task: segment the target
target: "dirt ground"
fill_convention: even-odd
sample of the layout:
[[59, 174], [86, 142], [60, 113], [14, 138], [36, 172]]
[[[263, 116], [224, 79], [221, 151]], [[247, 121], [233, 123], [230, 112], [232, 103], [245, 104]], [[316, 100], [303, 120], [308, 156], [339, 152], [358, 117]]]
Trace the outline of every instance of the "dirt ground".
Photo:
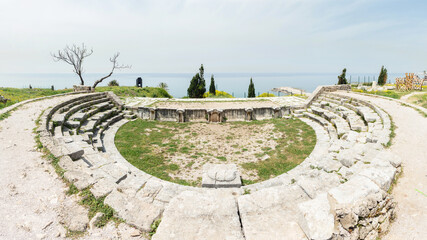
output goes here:
[[[196, 123], [198, 124], [191, 124], [188, 129], [182, 129], [172, 138], [181, 142], [179, 149], [186, 148], [173, 154], [167, 154], [166, 159], [181, 167], [177, 173], [170, 173], [171, 177], [177, 177], [181, 179], [194, 181], [202, 177], [202, 166], [206, 163], [222, 164], [227, 163], [235, 163], [238, 167], [243, 179], [254, 180], [257, 178], [256, 172], [245, 170], [241, 168], [240, 164], [250, 162], [262, 161], [270, 157], [263, 152], [268, 149], [274, 149], [277, 145], [276, 139], [286, 137], [281, 133], [274, 131], [274, 124], [250, 125], [218, 124]], [[165, 143], [169, 142], [166, 139]]]

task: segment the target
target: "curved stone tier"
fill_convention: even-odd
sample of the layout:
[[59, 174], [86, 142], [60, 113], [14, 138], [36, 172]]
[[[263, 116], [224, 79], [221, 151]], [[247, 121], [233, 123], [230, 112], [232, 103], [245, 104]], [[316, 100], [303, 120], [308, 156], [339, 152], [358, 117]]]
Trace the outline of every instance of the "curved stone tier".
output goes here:
[[114, 145], [114, 137], [119, 127], [134, 117], [131, 112], [122, 112], [120, 103], [111, 94], [97, 93], [76, 97], [44, 112], [41, 126], [38, 130], [43, 144], [60, 160], [59, 164], [65, 170], [64, 177], [80, 189], [89, 188], [96, 198], [105, 197], [104, 202], [115, 209], [115, 214], [143, 231], [150, 231], [151, 225], [157, 218], [162, 220], [152, 239], [283, 239], [375, 239], [379, 232], [387, 229], [389, 219], [393, 217], [395, 204], [387, 192], [400, 168], [401, 161], [383, 147], [390, 141], [391, 123], [388, 114], [370, 103], [340, 95], [329, 91], [319, 91], [315, 98], [310, 98], [305, 108], [291, 109], [292, 114], [312, 126], [316, 133], [317, 143], [309, 157], [298, 166], [286, 173], [266, 181], [238, 188], [224, 189], [209, 189], [184, 186], [158, 179], [135, 168], [122, 157]]

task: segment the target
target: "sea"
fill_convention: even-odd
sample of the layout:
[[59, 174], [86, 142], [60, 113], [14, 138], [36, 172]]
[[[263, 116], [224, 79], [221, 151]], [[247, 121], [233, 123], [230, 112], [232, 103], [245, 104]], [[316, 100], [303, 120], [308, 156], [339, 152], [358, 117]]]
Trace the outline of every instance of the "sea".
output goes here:
[[[331, 85], [337, 83], [337, 77], [340, 73], [209, 73], [205, 73], [206, 89], [209, 89], [210, 80], [211, 74], [213, 74], [215, 79], [216, 89], [230, 93], [235, 97], [246, 97], [250, 80], [252, 77], [257, 95], [266, 92], [273, 93], [272, 89], [278, 87], [291, 87], [301, 89], [307, 92], [312, 92], [318, 85]], [[115, 73], [108, 79], [104, 80], [99, 86], [106, 86], [110, 80], [117, 80], [120, 86], [135, 86], [136, 80], [140, 76], [143, 80], [143, 86], [156, 87], [162, 82], [166, 83], [168, 87], [168, 91], [173, 97], [180, 98], [187, 95], [187, 89], [191, 80], [195, 73]], [[30, 85], [34, 88], [49, 88], [53, 85], [55, 89], [60, 89], [71, 88], [75, 85], [81, 84], [76, 74], [70, 73], [0, 73], [0, 87], [28, 88]], [[347, 75], [347, 79], [353, 83], [371, 82], [379, 76], [372, 73], [359, 73], [355, 74]], [[98, 73], [88, 73], [83, 75], [85, 81], [85, 85], [92, 85], [94, 81], [105, 75]], [[403, 77], [404, 73], [389, 73], [389, 82], [394, 82], [395, 77]]]

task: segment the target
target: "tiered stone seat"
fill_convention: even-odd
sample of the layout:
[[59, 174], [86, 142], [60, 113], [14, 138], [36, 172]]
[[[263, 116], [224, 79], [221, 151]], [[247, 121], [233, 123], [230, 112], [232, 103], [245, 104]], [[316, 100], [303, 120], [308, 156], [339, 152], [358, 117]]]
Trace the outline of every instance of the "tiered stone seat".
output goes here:
[[[73, 183], [79, 189], [89, 188], [96, 198], [105, 197], [104, 203], [112, 207], [118, 217], [146, 232], [151, 231], [151, 225], [157, 218], [162, 220], [153, 239], [200, 239], [204, 238], [251, 239], [279, 238], [296, 239], [354, 239], [375, 238], [379, 228], [385, 229], [390, 218], [394, 213], [394, 204], [387, 192], [401, 164], [400, 159], [385, 150], [383, 146], [388, 142], [391, 123], [387, 114], [372, 104], [332, 93], [323, 95], [305, 110], [301, 108], [294, 110], [294, 115], [314, 128], [317, 140], [314, 150], [301, 164], [286, 173], [266, 181], [234, 189], [221, 190], [197, 188], [180, 185], [158, 179], [139, 170], [124, 159], [117, 150], [114, 144], [114, 137], [119, 127], [134, 117], [131, 113], [109, 105], [105, 102], [92, 105], [78, 110], [65, 119], [66, 112], [83, 103], [64, 108], [67, 104], [59, 103], [60, 106], [45, 114], [47, 119], [54, 116], [57, 122], [49, 124], [49, 119], [45, 123], [45, 128], [41, 135], [41, 140], [51, 151], [55, 155], [60, 157], [59, 165], [66, 171], [64, 177]], [[96, 151], [104, 146], [105, 152]], [[51, 133], [55, 133], [52, 144]], [[60, 108], [65, 111], [56, 113]], [[55, 126], [64, 125], [61, 129]], [[82, 123], [76, 128], [77, 123]]]

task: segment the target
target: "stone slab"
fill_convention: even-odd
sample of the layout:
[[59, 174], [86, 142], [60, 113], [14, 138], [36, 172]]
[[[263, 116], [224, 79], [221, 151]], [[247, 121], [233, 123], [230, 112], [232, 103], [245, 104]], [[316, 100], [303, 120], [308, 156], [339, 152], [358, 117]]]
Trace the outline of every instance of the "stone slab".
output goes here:
[[304, 191], [297, 185], [295, 184], [289, 186], [269, 187], [250, 194], [243, 195], [238, 198], [238, 203], [241, 220], [245, 237], [247, 240], [268, 239], [284, 239], [284, 235], [288, 239], [307, 239], [304, 233], [297, 223], [298, 219], [298, 213], [297, 204], [306, 201], [310, 199]]
[[152, 240], [175, 239], [198, 240], [200, 239], [209, 240], [225, 239], [230, 240], [243, 240], [244, 237], [241, 229], [236, 201], [233, 195], [227, 190], [218, 189], [204, 192], [188, 191], [183, 192], [172, 200], [164, 212], [162, 220], [155, 235], [153, 236]]
[[203, 167], [202, 183], [202, 187], [211, 188], [237, 188], [241, 186], [241, 180], [240, 175], [235, 164], [205, 164]]
[[114, 209], [117, 216], [124, 219], [129, 224], [134, 226], [143, 231], [148, 232], [151, 230], [151, 225], [155, 220], [159, 218], [162, 212], [162, 209], [152, 204], [141, 201], [135, 198], [130, 197], [125, 194], [121, 193], [115, 190], [105, 198], [104, 203], [108, 205]]
[[300, 211], [299, 224], [309, 239], [317, 240], [330, 239], [334, 231], [334, 216], [331, 211], [329, 203], [326, 192], [318, 195], [315, 199], [311, 200], [298, 204], [298, 207]]

